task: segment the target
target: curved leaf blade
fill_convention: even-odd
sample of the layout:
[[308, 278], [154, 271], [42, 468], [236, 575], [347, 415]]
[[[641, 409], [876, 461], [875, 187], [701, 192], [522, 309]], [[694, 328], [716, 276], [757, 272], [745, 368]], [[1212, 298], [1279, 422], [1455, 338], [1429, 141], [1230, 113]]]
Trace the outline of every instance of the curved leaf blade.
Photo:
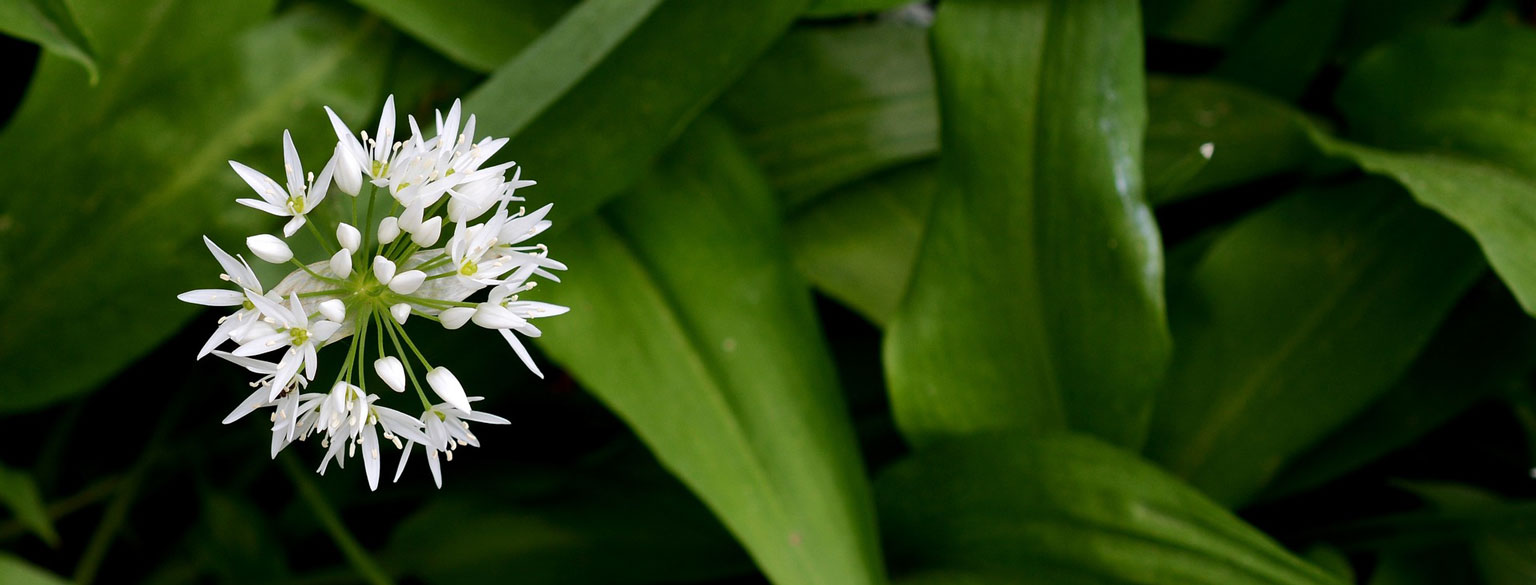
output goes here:
[[809, 296], [783, 254], [773, 195], [719, 120], [704, 119], [689, 133], [632, 195], [616, 201], [604, 213], [569, 229], [552, 244], [573, 269], [560, 288], [560, 300], [574, 309], [547, 328], [541, 346], [632, 427], [658, 457], [716, 513], [773, 581], [783, 583], [879, 583], [884, 581], [868, 488], [827, 350], [819, 337]]
[[939, 191], [907, 295], [888, 331], [884, 357], [896, 419], [907, 439], [920, 445], [940, 437], [985, 429], [1026, 428], [1042, 432], [1072, 427], [1132, 446], [1141, 444], [1157, 380], [1167, 361], [1169, 342], [1163, 313], [1161, 249], [1157, 229], [1142, 195], [1140, 154], [1146, 118], [1139, 18], [1132, 2], [956, 2], [941, 6], [932, 34], [944, 132]]
[[9, 0], [0, 4], [0, 32], [35, 42], [52, 52], [77, 62], [86, 69], [92, 86], [98, 81], [99, 74], [95, 55], [88, 40], [77, 22], [68, 5], [62, 0]]
[[1298, 193], [1247, 217], [1217, 237], [1188, 280], [1171, 286], [1170, 311], [1177, 348], [1154, 420], [1148, 455], [1225, 504], [1242, 504], [1269, 481], [1283, 463], [1365, 408], [1403, 373], [1484, 266], [1474, 245], [1451, 225], [1418, 206], [1388, 182], [1353, 183]]
[[1064, 583], [1103, 585], [1172, 583], [1238, 585], [1256, 584], [1301, 585], [1341, 584], [1338, 578], [1293, 556], [1261, 532], [1237, 518], [1195, 490], [1134, 455], [1084, 436], [1029, 438], [1013, 435], [985, 435], [934, 444], [886, 471], [875, 484], [889, 553], [918, 572], [947, 571], [970, 577], [965, 579], [925, 577], [914, 581], [927, 584], [968, 583]]

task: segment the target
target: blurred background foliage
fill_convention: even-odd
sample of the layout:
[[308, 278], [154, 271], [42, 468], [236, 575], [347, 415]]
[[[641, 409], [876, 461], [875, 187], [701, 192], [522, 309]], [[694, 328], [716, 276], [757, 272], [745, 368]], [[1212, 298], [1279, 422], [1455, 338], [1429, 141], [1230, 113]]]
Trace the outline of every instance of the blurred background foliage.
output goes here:
[[[1536, 583], [1536, 325], [1536, 5], [1517, 0], [776, 0], [492, 0], [218, 1], [0, 0], [0, 42], [11, 70], [0, 117], [0, 583], [464, 583], [1343, 584]], [[212, 280], [201, 233], [225, 243], [274, 225], [231, 202], [246, 189], [223, 161], [276, 166], [280, 131], [290, 129], [301, 152], [324, 152], [334, 139], [321, 105], [352, 121], [369, 119], [389, 93], [418, 117], [459, 97], [539, 184], [529, 203], [555, 202], [552, 249], [572, 270], [543, 297], [573, 307], [538, 340], [544, 381], [505, 367], [508, 349], [489, 331], [420, 329], [419, 338], [514, 424], [480, 431], [486, 448], [459, 454], [441, 491], [417, 476], [369, 493], [357, 468], [313, 476], [304, 446], [268, 462], [263, 424], [217, 424], [246, 388], [237, 369], [191, 359], [215, 318], [173, 297]]]

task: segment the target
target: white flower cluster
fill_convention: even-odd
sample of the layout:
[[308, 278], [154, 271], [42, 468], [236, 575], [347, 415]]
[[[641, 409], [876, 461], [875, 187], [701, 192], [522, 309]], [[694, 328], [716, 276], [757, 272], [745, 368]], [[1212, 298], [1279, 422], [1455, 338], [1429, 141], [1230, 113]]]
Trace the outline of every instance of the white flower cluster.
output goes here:
[[[272, 457], [293, 441], [320, 434], [326, 452], [318, 470], [322, 474], [333, 459], [341, 466], [360, 449], [370, 488], [377, 489], [381, 436], [403, 450], [395, 476], [397, 482], [414, 446], [423, 446], [435, 482], [441, 487], [440, 454], [450, 460], [457, 446], [479, 446], [467, 423], [508, 424], [506, 419], [475, 410], [460, 383], [446, 367], [434, 367], [407, 334], [403, 324], [414, 315], [456, 330], [469, 322], [499, 331], [529, 370], [542, 376], [517, 335], [540, 336], [533, 319], [563, 314], [568, 308], [519, 298], [539, 277], [558, 282], [551, 270], [564, 270], [543, 245], [527, 242], [548, 228], [548, 205], [531, 212], [513, 206], [518, 189], [533, 185], [513, 162], [483, 167], [508, 139], [474, 138], [475, 116], [461, 124], [461, 107], [457, 100], [447, 114], [436, 112], [436, 136], [425, 139], [414, 118], [407, 116], [411, 137], [397, 142], [393, 96], [386, 100], [375, 135], [355, 134], [327, 107], [339, 143], [318, 176], [305, 173], [288, 133], [284, 132], [284, 185], [236, 161], [229, 163], [260, 197], [236, 202], [288, 220], [280, 237], [263, 233], [246, 239], [249, 250], [263, 261], [297, 267], [271, 290], [265, 289], [243, 257], [232, 256], [204, 237], [232, 289], [200, 289], [178, 295], [186, 303], [238, 309], [224, 318], [197, 356], [217, 355], [260, 375], [254, 390], [223, 422], [230, 423], [257, 409], [272, 407]], [[419, 418], [376, 404], [380, 396], [369, 392], [366, 371], [371, 347], [376, 380], [399, 394], [412, 387], [424, 408]], [[305, 393], [319, 372], [317, 349], [350, 339], [345, 360], [326, 393]], [[311, 216], [333, 187], [349, 196], [352, 221], [321, 230]], [[297, 260], [285, 240], [306, 226], [330, 257], [310, 264]], [[468, 302], [467, 298], [490, 286], [484, 302]], [[433, 405], [420, 380], [442, 401]], [[216, 350], [226, 342], [236, 347], [230, 352]], [[453, 231], [444, 242], [445, 222]], [[257, 359], [272, 353], [277, 361]]]

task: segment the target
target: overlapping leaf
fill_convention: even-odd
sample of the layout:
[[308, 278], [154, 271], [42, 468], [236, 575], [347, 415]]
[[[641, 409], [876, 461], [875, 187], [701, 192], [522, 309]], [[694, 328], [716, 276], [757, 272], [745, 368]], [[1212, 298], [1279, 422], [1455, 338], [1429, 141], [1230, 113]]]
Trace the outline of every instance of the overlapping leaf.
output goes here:
[[926, 29], [911, 22], [888, 19], [870, 23], [831, 28], [813, 28], [793, 30], [758, 61], [721, 99], [722, 110], [741, 133], [743, 141], [788, 207], [797, 207], [830, 188], [896, 164], [934, 155], [938, 149], [938, 115]]
[[[238, 33], [268, 10], [263, 3], [236, 3], [233, 8], [198, 2], [168, 9], [160, 21], [125, 3], [103, 2], [81, 7], [82, 21], [105, 57], [101, 83], [90, 87], [80, 69], [52, 57], [44, 57], [25, 103], [0, 139], [0, 149], [13, 154], [0, 167], [0, 175], [11, 187], [0, 195], [0, 320], [0, 388], [0, 411], [34, 407], [87, 389], [177, 329], [195, 310], [173, 298], [217, 272], [200, 248], [198, 234], [249, 234], [264, 225], [259, 214], [241, 212], [230, 202], [243, 188], [224, 160], [248, 155], [251, 144], [263, 144], [270, 169], [281, 129], [303, 113], [318, 117], [319, 100], [358, 116], [377, 93], [383, 62], [372, 42], [379, 29], [343, 15], [301, 7], [240, 37]], [[321, 117], [309, 130], [296, 132], [313, 160], [329, 155], [331, 142]], [[173, 75], [181, 91], [167, 92], [155, 86]]]
[[14, 36], [36, 42], [48, 50], [75, 61], [85, 67], [93, 85], [98, 78], [98, 66], [89, 41], [79, 26], [69, 6], [62, 0], [10, 0], [0, 4], [0, 33]]
[[1146, 119], [1139, 19], [1134, 2], [956, 2], [942, 5], [932, 32], [944, 134], [939, 190], [907, 295], [887, 333], [885, 355], [895, 417], [908, 440], [921, 444], [940, 437], [984, 429], [1027, 428], [1040, 433], [1072, 426], [1130, 446], [1141, 444], [1155, 386], [1166, 362], [1169, 342], [1163, 314], [1161, 249], [1156, 227], [1142, 195], [1140, 153]]
[[1536, 133], [1536, 119], [1525, 98], [1536, 90], [1536, 34], [1496, 22], [1469, 29], [1444, 29], [1420, 35], [1375, 52], [1363, 60], [1341, 83], [1338, 101], [1349, 122], [1351, 135], [1376, 146], [1357, 145], [1314, 131], [1315, 141], [1332, 155], [1353, 160], [1368, 171], [1392, 177], [1408, 188], [1421, 203], [1438, 211], [1468, 231], [1477, 240], [1495, 271], [1505, 280], [1528, 313], [1536, 313], [1536, 246], [1536, 145], [1529, 138]]
[[1336, 584], [1342, 581], [1296, 557], [1195, 490], [1139, 458], [1095, 440], [1070, 435], [1031, 440], [1015, 436], [980, 436], [935, 444], [889, 469], [876, 483], [883, 529], [892, 559], [900, 559], [898, 568], [919, 573], [919, 578], [902, 582], [942, 585], [991, 583], [1154, 584], [1174, 583], [1224, 585], [1269, 584]]
[[601, 216], [578, 224], [551, 243], [572, 269], [558, 297], [573, 310], [548, 326], [541, 345], [634, 429], [667, 468], [689, 486], [739, 539], [766, 575], [778, 583], [875, 583], [884, 582], [868, 489], [826, 349], [819, 337], [809, 295], [783, 254], [775, 203], [764, 181], [719, 121], [705, 120], [681, 142], [634, 193], [616, 202]]
[[1170, 286], [1170, 311], [1177, 351], [1159, 402], [1148, 450], [1152, 457], [1225, 504], [1242, 504], [1269, 480], [1285, 461], [1363, 409], [1398, 379], [1484, 265], [1475, 247], [1450, 224], [1418, 206], [1387, 181], [1365, 181], [1298, 193], [1246, 218], [1219, 235], [1187, 281]]

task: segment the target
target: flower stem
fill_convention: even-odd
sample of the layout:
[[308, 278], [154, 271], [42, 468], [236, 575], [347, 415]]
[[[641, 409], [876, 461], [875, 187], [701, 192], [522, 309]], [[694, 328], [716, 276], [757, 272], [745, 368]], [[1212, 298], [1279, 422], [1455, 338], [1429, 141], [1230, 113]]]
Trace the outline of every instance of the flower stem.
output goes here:
[[306, 220], [304, 224], [326, 251], [328, 256], [333, 255], [336, 251], [319, 231], [314, 222]]
[[[414, 370], [410, 365], [409, 359], [400, 360], [407, 374], [423, 405], [424, 409], [430, 409], [432, 405], [414, 374]], [[380, 328], [387, 332], [398, 353], [402, 356], [407, 355], [398, 338], [392, 325], [398, 326], [398, 324], [377, 314], [374, 315], [378, 318], [380, 324]], [[403, 335], [403, 326], [401, 332]]]

